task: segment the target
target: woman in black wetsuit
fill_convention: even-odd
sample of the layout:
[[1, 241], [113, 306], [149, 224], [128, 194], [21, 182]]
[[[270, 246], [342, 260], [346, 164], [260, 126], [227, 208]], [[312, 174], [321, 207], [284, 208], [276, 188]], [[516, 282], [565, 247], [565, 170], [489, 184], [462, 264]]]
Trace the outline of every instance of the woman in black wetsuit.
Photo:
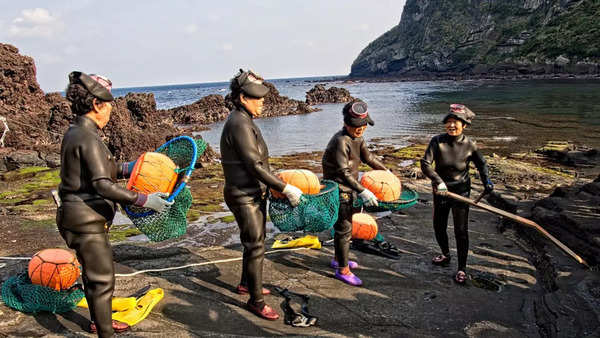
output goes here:
[[[458, 261], [458, 269], [454, 279], [458, 283], [462, 284], [466, 282], [466, 264], [468, 252], [468, 221], [469, 205], [440, 195], [441, 192], [449, 191], [466, 197], [470, 197], [471, 183], [469, 172], [469, 165], [472, 161], [477, 168], [486, 192], [493, 191], [493, 185], [489, 178], [488, 169], [486, 162], [473, 141], [463, 134], [463, 130], [470, 125], [475, 114], [465, 106], [460, 104], [452, 104], [449, 112], [443, 120], [447, 133], [436, 136], [432, 138], [421, 162], [421, 167], [424, 174], [431, 179], [434, 192], [434, 204], [433, 221], [435, 236], [441, 250], [441, 254], [434, 257], [431, 262], [436, 265], [447, 266], [451, 260], [446, 229], [450, 210], [452, 210], [453, 215]], [[432, 168], [435, 162], [435, 169]]]
[[128, 328], [127, 324], [112, 320], [111, 302], [115, 281], [112, 251], [109, 240], [108, 231], [115, 213], [116, 203], [136, 205], [160, 211], [171, 203], [163, 199], [163, 193], [156, 193], [148, 195], [127, 190], [116, 183], [116, 178], [128, 178], [136, 161], [117, 164], [114, 157], [103, 142], [98, 133], [109, 121], [114, 98], [111, 93], [112, 82], [103, 76], [72, 71], [69, 76], [69, 84], [66, 90], [66, 97], [71, 103], [72, 112], [77, 115], [73, 123], [65, 134], [61, 146], [61, 162], [57, 224], [60, 233], [69, 248], [75, 250], [79, 261], [82, 266], [84, 290], [92, 320], [90, 331], [97, 332], [99, 337], [111, 337], [115, 331], [120, 332]]
[[264, 302], [263, 295], [270, 294], [269, 290], [262, 287], [262, 276], [265, 247], [266, 204], [269, 188], [283, 193], [294, 207], [299, 203], [302, 191], [296, 187], [285, 183], [271, 172], [268, 149], [260, 130], [252, 120], [261, 115], [265, 96], [270, 89], [263, 84], [263, 79], [251, 71], [240, 71], [230, 82], [230, 97], [235, 106], [224, 125], [220, 141], [221, 162], [225, 177], [224, 198], [227, 205], [232, 212], [240, 229], [240, 238], [244, 248], [241, 280], [237, 288], [238, 294], [251, 294], [247, 304], [248, 309], [260, 317], [269, 320], [279, 319], [278, 313]]

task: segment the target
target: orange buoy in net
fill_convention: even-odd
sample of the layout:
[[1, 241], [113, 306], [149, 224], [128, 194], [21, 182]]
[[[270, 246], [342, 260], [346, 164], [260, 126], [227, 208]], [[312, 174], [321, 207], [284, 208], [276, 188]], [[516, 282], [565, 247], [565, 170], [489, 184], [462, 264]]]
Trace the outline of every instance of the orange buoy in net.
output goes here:
[[[305, 194], [315, 194], [319, 193], [321, 189], [321, 185], [317, 176], [312, 172], [308, 170], [302, 169], [292, 169], [290, 170], [284, 170], [279, 173], [278, 176], [281, 180], [298, 188]], [[285, 196], [281, 193], [271, 189], [273, 196], [279, 198], [284, 198]]]
[[370, 190], [380, 201], [391, 202], [399, 199], [401, 194], [401, 183], [398, 177], [396, 177], [393, 173], [383, 170], [375, 170], [364, 173], [361, 179], [361, 185]]
[[167, 156], [163, 154], [154, 152], [146, 152], [139, 157], [133, 169], [127, 185], [127, 189], [148, 194], [158, 192], [171, 193], [177, 181], [178, 175], [176, 171], [177, 165]]
[[31, 259], [28, 266], [28, 273], [31, 283], [44, 286], [54, 289], [58, 291], [70, 288], [78, 278], [80, 274], [79, 263], [75, 257], [70, 251], [64, 249], [57, 248], [53, 249], [45, 249], [38, 252]]
[[378, 231], [378, 227], [375, 218], [370, 215], [366, 213], [355, 213], [352, 217], [352, 238], [358, 239], [371, 240], [377, 235]]

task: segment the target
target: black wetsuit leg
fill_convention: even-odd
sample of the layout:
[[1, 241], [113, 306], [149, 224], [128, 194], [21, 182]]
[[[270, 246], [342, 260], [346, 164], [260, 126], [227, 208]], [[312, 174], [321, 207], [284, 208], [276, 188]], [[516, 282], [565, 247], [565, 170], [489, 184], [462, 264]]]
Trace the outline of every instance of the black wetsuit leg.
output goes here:
[[458, 260], [458, 270], [465, 271], [468, 253], [469, 244], [468, 231], [468, 223], [469, 205], [465, 203], [457, 202], [453, 204], [452, 209], [454, 224], [454, 230], [456, 241], [457, 252]]
[[248, 287], [251, 302], [256, 304], [264, 301], [262, 293], [262, 280], [263, 264], [265, 248], [264, 244], [266, 228], [266, 198], [260, 197], [250, 203], [242, 204], [226, 203], [234, 215], [240, 229], [240, 238], [244, 248], [241, 284]]
[[334, 226], [335, 233], [334, 234], [334, 239], [335, 255], [339, 265], [339, 267], [344, 267], [348, 266], [349, 254], [352, 230], [352, 216], [355, 210], [352, 205], [353, 201], [352, 193], [340, 193], [340, 204], [338, 214], [338, 218]]
[[438, 195], [434, 195], [434, 201], [433, 222], [435, 237], [443, 255], [445, 256], [449, 256], [449, 248], [447, 232], [447, 228], [448, 220], [450, 209], [450, 202], [448, 199]]
[[83, 272], [82, 276], [85, 294], [89, 307], [91, 318], [97, 326], [97, 332], [99, 337], [113, 337], [111, 301], [113, 294], [115, 283], [113, 259], [113, 255], [109, 240], [108, 233], [89, 234], [81, 233], [77, 233], [64, 229], [59, 230], [68, 247], [76, 251], [77, 257], [82, 267]]

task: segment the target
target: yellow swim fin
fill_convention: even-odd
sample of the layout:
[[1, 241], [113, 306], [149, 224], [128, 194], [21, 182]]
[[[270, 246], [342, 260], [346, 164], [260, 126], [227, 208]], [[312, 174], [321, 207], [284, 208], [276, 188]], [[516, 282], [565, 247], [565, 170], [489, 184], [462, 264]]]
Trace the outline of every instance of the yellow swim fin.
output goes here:
[[[125, 311], [134, 308], [136, 305], [136, 297], [113, 297], [111, 307], [113, 311]], [[86, 299], [84, 296], [77, 305], [78, 307], [88, 308], [88, 304]]]
[[271, 248], [274, 249], [284, 248], [305, 247], [316, 249], [321, 249], [321, 244], [317, 236], [310, 235], [306, 235], [306, 236], [291, 240], [276, 240], [273, 244]]
[[164, 292], [162, 288], [157, 288], [149, 291], [143, 296], [137, 300], [136, 306], [128, 310], [114, 313], [112, 315], [112, 319], [129, 324], [131, 326], [135, 325], [141, 321], [146, 318], [153, 308], [164, 296]]

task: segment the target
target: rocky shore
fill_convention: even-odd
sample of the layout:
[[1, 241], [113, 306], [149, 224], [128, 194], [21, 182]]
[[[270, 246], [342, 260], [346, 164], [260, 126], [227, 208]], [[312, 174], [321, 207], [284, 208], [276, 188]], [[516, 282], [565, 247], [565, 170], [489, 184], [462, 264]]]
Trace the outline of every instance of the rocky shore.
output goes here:
[[[167, 332], [181, 336], [213, 335], [222, 336], [245, 334], [256, 336], [288, 334], [342, 336], [434, 336], [479, 337], [524, 335], [534, 337], [593, 337], [600, 334], [600, 273], [584, 268], [536, 232], [474, 208], [471, 214], [469, 280], [466, 287], [458, 287], [451, 282], [453, 269], [433, 267], [428, 261], [437, 251], [430, 223], [432, 199], [428, 180], [422, 178], [417, 163], [426, 145], [414, 145], [406, 148], [374, 147], [375, 151], [402, 180], [405, 186], [418, 190], [421, 197], [417, 206], [379, 218], [380, 231], [404, 252], [398, 261], [353, 251], [352, 255], [363, 267], [355, 272], [365, 281], [365, 288], [347, 287], [334, 280], [327, 265], [334, 248], [268, 254], [265, 264], [265, 279], [268, 286], [280, 286], [311, 295], [310, 309], [319, 319], [319, 325], [307, 329], [293, 328], [280, 321], [264, 322], [243, 309], [245, 298], [232, 291], [239, 277], [240, 264], [234, 262], [117, 279], [116, 296], [124, 296], [146, 285], [164, 288], [167, 296], [146, 320], [133, 328], [134, 336], [159, 336]], [[591, 263], [596, 264], [598, 225], [593, 222], [600, 196], [597, 185], [589, 175], [579, 175], [580, 168], [557, 163], [552, 157], [539, 158], [533, 150], [526, 156], [519, 154], [511, 159], [488, 154], [492, 177], [505, 208], [537, 221]], [[234, 220], [224, 207], [222, 197], [223, 177], [219, 163], [210, 163], [196, 170], [190, 185], [195, 199], [188, 215], [188, 233], [180, 238], [158, 243], [147, 242], [127, 220], [120, 217], [111, 230], [117, 271], [123, 273], [150, 268], [167, 267], [241, 256], [241, 249]], [[1, 256], [29, 256], [41, 248], [64, 245], [56, 230], [54, 219], [55, 209], [47, 192], [58, 183], [57, 168], [28, 168], [3, 173], [0, 178], [0, 224]], [[73, 336], [85, 333], [87, 313], [80, 308], [71, 315], [60, 316], [49, 314], [25, 315], [0, 305], [0, 335], [26, 334], [30, 336], [61, 335]], [[275, 169], [306, 168], [319, 173], [321, 152], [272, 158], [270, 162]], [[1, 261], [0, 280], [27, 268], [25, 261]], [[269, 224], [267, 238], [268, 246], [280, 234]], [[265, 301], [280, 310], [281, 298], [274, 294]], [[549, 219], [537, 218], [540, 207], [554, 212]], [[581, 215], [572, 223], [561, 223], [568, 215]], [[482, 190], [475, 178], [473, 196]], [[589, 161], [599, 170], [598, 157], [592, 157]], [[329, 239], [328, 233], [321, 233], [321, 240]], [[498, 206], [498, 201], [488, 198], [488, 202]], [[581, 241], [569, 239], [567, 232]]]

